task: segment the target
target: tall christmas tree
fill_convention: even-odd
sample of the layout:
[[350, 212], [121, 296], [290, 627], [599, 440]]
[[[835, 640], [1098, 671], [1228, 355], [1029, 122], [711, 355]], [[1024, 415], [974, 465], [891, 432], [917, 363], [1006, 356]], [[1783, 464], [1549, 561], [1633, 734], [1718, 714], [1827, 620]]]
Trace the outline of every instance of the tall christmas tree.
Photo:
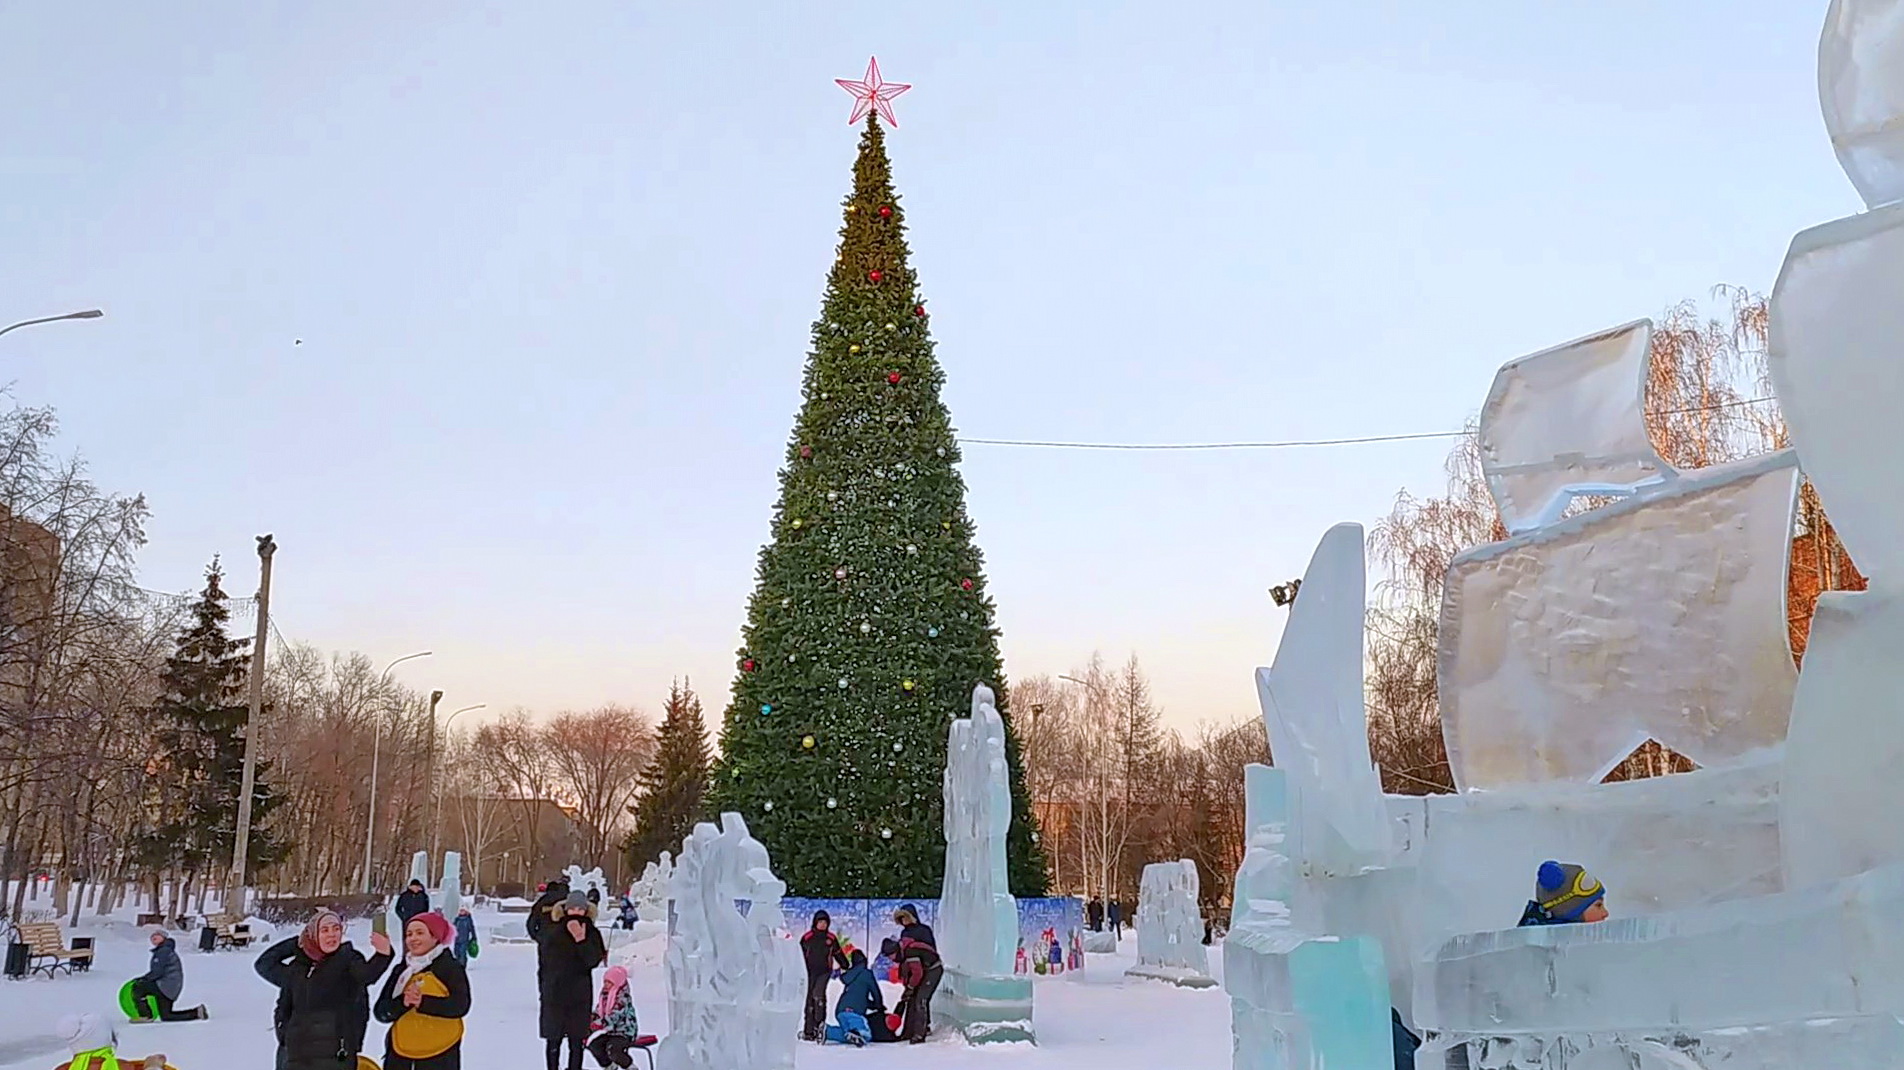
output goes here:
[[662, 851], [680, 852], [683, 839], [691, 832], [694, 822], [701, 820], [710, 764], [709, 749], [701, 701], [692, 689], [677, 682], [671, 688], [662, 723], [658, 729], [656, 755], [639, 777], [640, 793], [631, 809], [637, 821], [623, 848], [630, 872], [639, 873], [646, 864], [657, 860]]
[[[161, 674], [162, 696], [153, 710], [156, 731], [153, 784], [158, 793], [156, 811], [162, 819], [141, 838], [139, 852], [146, 865], [215, 872], [232, 861], [238, 805], [242, 787], [243, 755], [248, 708], [243, 697], [248, 681], [250, 639], [232, 639], [227, 633], [229, 614], [220, 565], [215, 559], [206, 573], [206, 585]], [[261, 762], [256, 770], [248, 860], [250, 872], [281, 860], [286, 850], [268, 830], [269, 819], [280, 801], [266, 785], [271, 763]]]
[[[787, 450], [770, 542], [761, 552], [710, 797], [715, 809], [741, 812], [796, 895], [937, 897], [943, 872], [942, 781], [949, 721], [968, 712], [974, 685], [983, 682], [1005, 694], [994, 616], [957, 467], [959, 454], [928, 329], [929, 318], [904, 241], [904, 212], [893, 189], [880, 119], [867, 114], [838, 247], [805, 371], [802, 405]], [[1008, 838], [1011, 884], [1018, 895], [1043, 895], [1046, 872], [1007, 714], [1013, 817]], [[882, 86], [873, 67], [864, 83], [842, 83], [862, 99], [853, 121], [871, 107], [892, 119], [884, 103], [904, 87]]]

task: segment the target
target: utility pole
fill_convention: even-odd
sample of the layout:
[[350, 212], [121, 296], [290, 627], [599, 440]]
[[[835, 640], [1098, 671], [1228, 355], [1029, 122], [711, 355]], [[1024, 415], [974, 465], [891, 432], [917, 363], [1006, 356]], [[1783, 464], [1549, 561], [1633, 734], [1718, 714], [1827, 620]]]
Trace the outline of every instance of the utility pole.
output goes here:
[[[256, 611], [256, 628], [251, 655], [248, 710], [244, 739], [244, 754], [232, 867], [225, 911], [243, 916], [246, 909], [248, 846], [256, 768], [256, 731], [261, 720], [269, 622], [269, 600], [272, 560], [276, 546], [271, 534], [264, 534], [256, 539], [261, 572]], [[233, 911], [230, 898], [234, 891], [238, 897], [237, 911]]]

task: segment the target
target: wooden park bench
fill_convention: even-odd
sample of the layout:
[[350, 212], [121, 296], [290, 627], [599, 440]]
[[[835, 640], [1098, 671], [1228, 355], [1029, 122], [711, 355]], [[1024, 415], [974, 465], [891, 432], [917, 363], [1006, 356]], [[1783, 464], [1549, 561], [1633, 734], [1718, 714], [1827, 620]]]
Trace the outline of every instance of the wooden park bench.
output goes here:
[[94, 953], [92, 937], [76, 937], [69, 947], [59, 924], [55, 921], [23, 922], [13, 926], [13, 942], [27, 945], [27, 975], [44, 972], [50, 979], [62, 970], [69, 973], [89, 971]]
[[221, 948], [244, 949], [252, 944], [254, 937], [247, 922], [236, 914], [219, 914], [205, 917], [205, 925], [216, 933], [214, 947]]

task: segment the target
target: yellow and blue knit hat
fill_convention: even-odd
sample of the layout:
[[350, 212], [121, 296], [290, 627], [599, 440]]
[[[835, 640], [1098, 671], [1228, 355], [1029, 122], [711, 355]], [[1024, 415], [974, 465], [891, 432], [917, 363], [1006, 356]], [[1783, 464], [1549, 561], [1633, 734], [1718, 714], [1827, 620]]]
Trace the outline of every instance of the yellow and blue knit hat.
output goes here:
[[1549, 916], [1560, 922], [1576, 922], [1595, 903], [1605, 898], [1605, 888], [1580, 865], [1565, 864], [1550, 860], [1543, 863], [1539, 869], [1534, 900]]

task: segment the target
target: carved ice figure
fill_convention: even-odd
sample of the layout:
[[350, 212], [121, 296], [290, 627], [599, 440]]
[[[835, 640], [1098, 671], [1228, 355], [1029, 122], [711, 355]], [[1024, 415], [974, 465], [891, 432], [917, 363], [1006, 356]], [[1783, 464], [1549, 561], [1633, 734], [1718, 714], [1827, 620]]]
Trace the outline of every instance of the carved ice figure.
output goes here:
[[454, 919], [461, 905], [460, 870], [461, 857], [459, 852], [449, 851], [443, 855], [443, 876], [435, 901], [436, 908], [448, 919]]
[[670, 883], [674, 867], [671, 853], [665, 850], [660, 853], [658, 861], [649, 862], [645, 865], [641, 878], [635, 881], [631, 889], [631, 896], [636, 906], [638, 917], [643, 921], [666, 921], [667, 903], [671, 896]]
[[607, 880], [599, 866], [584, 872], [579, 865], [571, 864], [564, 869], [564, 876], [571, 890], [586, 892], [593, 888], [605, 902], [610, 893]]
[[1831, 5], [1820, 49], [1820, 86], [1826, 122], [1841, 162], [1872, 211], [1806, 230], [1795, 237], [1772, 296], [1769, 356], [1772, 378], [1797, 449], [1840, 538], [1871, 584], [1866, 593], [1827, 592], [1818, 599], [1795, 703], [1781, 802], [1787, 882], [1796, 886], [1842, 877], [1904, 858], [1895, 818], [1904, 790], [1896, 771], [1904, 757], [1904, 693], [1895, 664], [1904, 638], [1904, 473], [1900, 466], [1900, 410], [1904, 403], [1904, 193], [1904, 4], [1896, 0], [1838, 0]]
[[672, 881], [678, 922], [664, 957], [672, 1029], [658, 1049], [659, 1070], [733, 1070], [740, 1067], [783, 1070], [793, 1067], [805, 981], [801, 955], [793, 941], [775, 929], [786, 884], [772, 874], [767, 849], [751, 836], [740, 814], [724, 813], [719, 826], [700, 822], [686, 840]]
[[942, 785], [946, 854], [937, 935], [946, 974], [934, 1000], [933, 1011], [974, 1043], [1032, 1039], [1032, 991], [1030, 979], [1014, 976], [1014, 959], [1018, 944], [1018, 911], [1008, 885], [1006, 839], [1012, 813], [1004, 724], [991, 689], [981, 684], [973, 690], [971, 717], [954, 719], [948, 730], [947, 764]]
[[1348, 875], [1386, 864], [1390, 854], [1392, 835], [1367, 740], [1363, 669], [1366, 587], [1363, 528], [1353, 523], [1336, 525], [1325, 534], [1309, 563], [1271, 668], [1257, 670], [1259, 697], [1274, 756], [1290, 779], [1291, 818], [1303, 837], [1303, 863], [1333, 875]]
[[[1512, 537], [1458, 555], [1444, 585], [1437, 674], [1449, 761], [1459, 788], [1495, 788], [1548, 781], [1594, 783], [1650, 737], [1708, 767], [1743, 763], [1785, 741], [1796, 677], [1783, 611], [1798, 459], [1789, 451], [1683, 474], [1660, 460], [1647, 439], [1642, 403], [1652, 327], [1642, 321], [1510, 362], [1499, 371], [1479, 424], [1484, 473]], [[1565, 510], [1581, 495], [1613, 496], [1617, 502], [1561, 519]]]
[[1147, 864], [1142, 872], [1136, 931], [1139, 948], [1138, 964], [1126, 971], [1128, 975], [1166, 980], [1183, 987], [1213, 987], [1216, 982], [1209, 976], [1208, 957], [1203, 943], [1204, 927], [1200, 909], [1200, 877], [1194, 860], [1182, 860]]
[[[1225, 986], [1232, 1003], [1233, 1070], [1387, 1070], [1394, 1065], [1387, 977], [1381, 945], [1369, 936], [1322, 936], [1301, 931], [1291, 908], [1297, 885], [1289, 798], [1284, 771], [1254, 764], [1245, 768], [1247, 849], [1235, 881], [1231, 926], [1225, 941]], [[1300, 598], [1309, 594], [1307, 578]]]
[[426, 888], [429, 888], [431, 868], [428, 853], [424, 851], [414, 852], [410, 873], [410, 880], [414, 880]]

